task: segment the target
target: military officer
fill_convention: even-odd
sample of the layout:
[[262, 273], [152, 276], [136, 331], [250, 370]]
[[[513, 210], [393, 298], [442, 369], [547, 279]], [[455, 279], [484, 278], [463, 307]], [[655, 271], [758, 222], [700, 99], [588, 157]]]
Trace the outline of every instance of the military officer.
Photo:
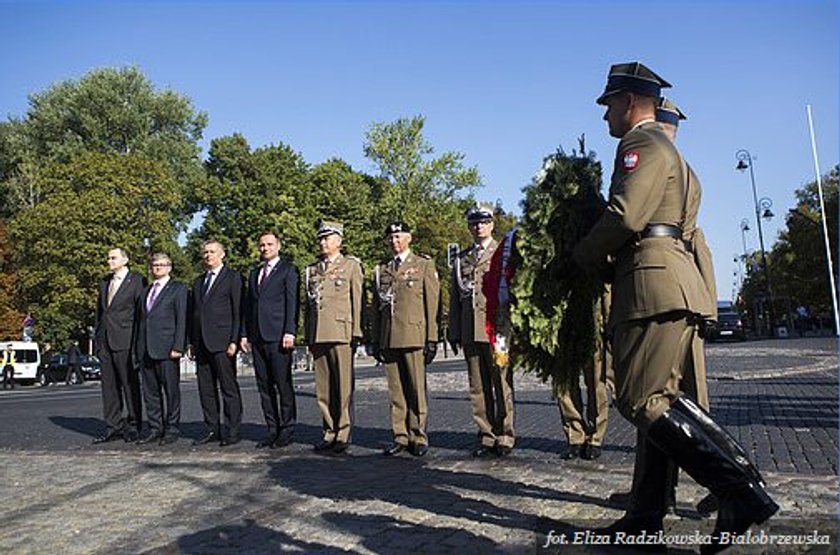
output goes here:
[[607, 210], [575, 249], [575, 259], [584, 270], [613, 278], [610, 321], [618, 410], [645, 434], [647, 479], [636, 488], [634, 503], [624, 517], [605, 530], [609, 533], [646, 531], [654, 534], [661, 529], [664, 514], [665, 466], [669, 458], [718, 497], [720, 508], [711, 544], [702, 546], [701, 551], [711, 553], [725, 549], [724, 534], [740, 535], [755, 523], [762, 523], [779, 509], [767, 494], [758, 473], [733, 438], [688, 396], [680, 395], [678, 386], [698, 320], [708, 316], [709, 294], [683, 235], [687, 222], [696, 217], [700, 195], [693, 195], [682, 157], [654, 119], [661, 88], [671, 86], [643, 64], [634, 62], [611, 66], [605, 91], [596, 101], [607, 108], [604, 116], [612, 136], [620, 139], [614, 164]]
[[351, 406], [353, 387], [353, 352], [362, 338], [361, 320], [363, 300], [363, 275], [360, 261], [355, 257], [343, 255], [340, 250], [343, 238], [343, 225], [337, 222], [323, 221], [318, 225], [317, 236], [320, 253], [318, 260], [306, 267], [304, 284], [306, 296], [305, 319], [305, 338], [314, 359], [317, 402], [324, 422], [322, 441], [315, 446], [315, 451], [321, 452], [328, 451], [339, 453], [346, 451], [351, 437]]
[[428, 452], [427, 423], [427, 400], [425, 367], [435, 358], [438, 336], [439, 277], [431, 258], [413, 253], [410, 249], [412, 237], [410, 228], [405, 222], [397, 221], [388, 225], [385, 231], [385, 239], [393, 256], [377, 266], [374, 273], [374, 312], [372, 324], [374, 356], [384, 363], [389, 387], [393, 444], [383, 451], [386, 456], [392, 456], [407, 450], [420, 458]]
[[473, 457], [506, 456], [512, 451], [515, 439], [513, 425], [513, 383], [512, 372], [509, 367], [502, 368], [495, 365], [486, 327], [487, 301], [482, 289], [484, 275], [489, 270], [492, 257], [499, 244], [492, 236], [494, 226], [492, 205], [477, 204], [467, 210], [466, 218], [474, 243], [468, 248], [460, 252], [454, 261], [450, 297], [449, 324], [450, 341], [453, 351], [457, 354], [459, 346], [463, 348], [468, 371], [471, 406], [474, 420], [479, 429], [480, 443], [472, 452]]

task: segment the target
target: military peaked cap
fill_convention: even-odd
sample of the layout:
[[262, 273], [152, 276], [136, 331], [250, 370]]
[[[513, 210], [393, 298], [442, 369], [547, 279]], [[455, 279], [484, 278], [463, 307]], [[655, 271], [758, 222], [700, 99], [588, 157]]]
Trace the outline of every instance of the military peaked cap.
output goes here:
[[397, 233], [411, 233], [411, 228], [404, 222], [400, 221], [396, 221], [391, 223], [386, 227], [384, 235], [386, 237], [392, 234]]
[[476, 222], [489, 221], [493, 219], [494, 211], [494, 207], [487, 203], [476, 203], [475, 205], [469, 208], [466, 212], [466, 216], [467, 222], [471, 224]]
[[614, 94], [625, 91], [647, 96], [659, 97], [662, 88], [670, 88], [670, 84], [640, 62], [632, 62], [612, 65], [609, 72], [607, 84], [603, 94], [596, 99], [596, 104], [605, 104], [605, 99]]
[[329, 221], [319, 221], [318, 225], [317, 236], [318, 239], [332, 234], [336, 234], [343, 237], [343, 226], [341, 223]]
[[684, 120], [688, 118], [679, 108], [675, 103], [666, 97], [662, 97], [656, 110], [656, 121], [671, 124], [675, 126], [679, 125], [680, 120]]

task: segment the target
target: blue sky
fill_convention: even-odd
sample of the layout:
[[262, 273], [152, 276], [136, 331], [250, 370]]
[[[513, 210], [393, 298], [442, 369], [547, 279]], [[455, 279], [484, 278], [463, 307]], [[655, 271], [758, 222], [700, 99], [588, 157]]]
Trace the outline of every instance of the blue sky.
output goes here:
[[771, 198], [776, 218], [765, 226], [765, 242], [769, 248], [794, 201], [793, 191], [815, 178], [805, 107], [812, 104], [822, 172], [838, 163], [838, 3], [834, 0], [722, 0], [698, 1], [582, 0], [547, 2], [6, 2], [0, 1], [0, 37], [4, 54], [0, 59], [0, 108], [4, 116], [25, 114], [28, 94], [102, 66], [138, 65], [157, 86], [177, 89], [210, 115], [204, 141], [239, 131], [255, 146], [284, 141], [314, 164], [339, 156], [361, 171], [374, 171], [362, 152], [364, 133], [372, 123], [423, 113], [427, 118], [426, 135], [438, 151], [459, 150], [482, 173], [484, 185], [475, 195], [517, 211], [522, 190], [547, 154], [560, 145], [572, 150], [582, 133], [610, 174], [615, 145], [593, 100], [602, 90], [610, 63], [641, 60], [675, 85], [668, 92], [690, 117], [681, 127], [680, 147], [704, 184], [704, 200], [699, 219], [713, 248], [720, 299], [730, 297], [736, 267], [732, 258], [742, 252], [741, 219], [749, 218], [748, 251], [758, 247], [749, 175], [735, 171], [735, 151], [745, 147], [753, 156], [758, 196]]

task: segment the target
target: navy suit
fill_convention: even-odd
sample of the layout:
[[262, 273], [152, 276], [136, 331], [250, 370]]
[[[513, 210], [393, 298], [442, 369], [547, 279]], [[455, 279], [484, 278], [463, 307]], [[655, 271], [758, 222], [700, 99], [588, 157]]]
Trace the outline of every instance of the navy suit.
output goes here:
[[[141, 425], [142, 407], [139, 376], [137, 370], [136, 360], [132, 360], [132, 348], [136, 330], [138, 301], [143, 295], [145, 280], [140, 274], [128, 272], [109, 305], [107, 301], [109, 287], [112, 279], [112, 275], [105, 276], [100, 282], [95, 329], [96, 351], [101, 363], [101, 384], [103, 404], [103, 413], [108, 435], [126, 431], [126, 427], [130, 430], [139, 432]], [[123, 416], [123, 407], [127, 408], [127, 418]]]
[[209, 290], [205, 290], [206, 273], [198, 277], [193, 284], [190, 297], [190, 342], [197, 364], [197, 376], [199, 395], [205, 423], [210, 431], [221, 436], [219, 412], [220, 404], [219, 389], [224, 403], [224, 414], [227, 425], [226, 437], [238, 439], [242, 413], [241, 395], [236, 376], [236, 356], [229, 357], [226, 351], [231, 343], [238, 344], [241, 330], [241, 310], [244, 288], [242, 275], [222, 265]]
[[296, 334], [298, 311], [298, 290], [299, 278], [297, 270], [290, 262], [280, 259], [259, 285], [258, 280], [264, 264], [257, 266], [250, 272], [243, 321], [243, 337], [247, 337], [252, 346], [254, 365], [263, 413], [268, 427], [269, 439], [285, 443], [291, 440], [296, 422], [296, 408], [291, 369], [293, 349], [284, 349], [281, 342], [284, 334]]
[[[138, 302], [139, 323], [135, 348], [137, 358], [141, 363], [143, 378], [143, 390], [150, 429], [153, 436], [172, 435], [177, 436], [180, 419], [180, 371], [179, 360], [175, 360], [170, 357], [172, 351], [184, 353], [186, 349], [187, 312], [188, 304], [188, 287], [184, 284], [170, 279], [158, 292], [154, 303], [150, 308], [147, 301], [154, 284], [149, 285]], [[166, 410], [164, 410], [164, 394], [166, 399]]]

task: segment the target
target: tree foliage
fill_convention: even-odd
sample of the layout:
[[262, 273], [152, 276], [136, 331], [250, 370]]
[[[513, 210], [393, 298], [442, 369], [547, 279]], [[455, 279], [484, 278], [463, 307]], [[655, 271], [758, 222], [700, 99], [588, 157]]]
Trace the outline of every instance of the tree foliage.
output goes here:
[[24, 314], [18, 309], [17, 294], [17, 275], [14, 269], [12, 257], [15, 252], [5, 223], [0, 220], [0, 339], [5, 340], [19, 338], [22, 330], [21, 324]]
[[62, 345], [71, 337], [84, 337], [85, 327], [93, 324], [98, 281], [107, 270], [105, 263], [107, 250], [116, 247], [126, 248], [137, 270], [144, 271], [146, 255], [143, 239], [148, 237], [151, 249], [169, 252], [175, 264], [175, 275], [182, 275], [189, 269], [178, 245], [173, 207], [181, 202], [180, 189], [167, 166], [139, 155], [124, 155], [84, 153], [67, 162], [53, 162], [38, 172], [36, 184], [44, 196], [37, 207], [21, 211], [11, 220], [10, 229], [16, 248], [14, 257], [21, 305], [36, 316], [38, 337]]
[[542, 168], [531, 184], [524, 188], [523, 212], [516, 243], [520, 258], [511, 289], [514, 300], [511, 307], [512, 338], [511, 351], [513, 363], [539, 375], [543, 381], [551, 381], [555, 392], [567, 390], [578, 378], [582, 370], [592, 367], [601, 344], [600, 330], [603, 326], [603, 284], [585, 275], [572, 259], [573, 248], [589, 230], [603, 211], [605, 202], [600, 193], [602, 170], [593, 153], [585, 154], [582, 138], [579, 151], [568, 155], [561, 149], [545, 158]]
[[[0, 186], [6, 198], [4, 214], [37, 204], [46, 192], [37, 189], [37, 170], [45, 164], [69, 162], [82, 153], [90, 152], [121, 155], [138, 154], [165, 164], [176, 179], [176, 184], [186, 192], [192, 191], [203, 177], [199, 158], [200, 150], [198, 143], [207, 124], [207, 114], [195, 110], [188, 98], [172, 90], [158, 91], [137, 67], [94, 69], [77, 81], [71, 80], [60, 82], [29, 96], [29, 108], [24, 118], [12, 118], [0, 126]], [[183, 205], [173, 207], [184, 219], [190, 210], [185, 201]]]
[[[807, 306], [812, 314], [829, 314], [832, 309], [827, 260], [817, 186], [816, 180], [795, 191], [796, 205], [786, 216], [786, 229], [781, 232], [778, 240], [768, 255], [768, 264], [770, 272], [773, 297], [779, 300], [773, 305], [777, 316], [783, 315], [788, 306], [793, 309], [800, 305]], [[836, 280], [838, 269], [837, 251], [838, 243], [838, 169], [836, 166], [830, 173], [822, 177], [827, 224]], [[746, 281], [741, 293], [748, 307], [752, 305], [752, 300], [757, 293], [754, 286], [754, 272], [750, 272], [751, 279]], [[791, 300], [782, 304], [781, 300]]]

